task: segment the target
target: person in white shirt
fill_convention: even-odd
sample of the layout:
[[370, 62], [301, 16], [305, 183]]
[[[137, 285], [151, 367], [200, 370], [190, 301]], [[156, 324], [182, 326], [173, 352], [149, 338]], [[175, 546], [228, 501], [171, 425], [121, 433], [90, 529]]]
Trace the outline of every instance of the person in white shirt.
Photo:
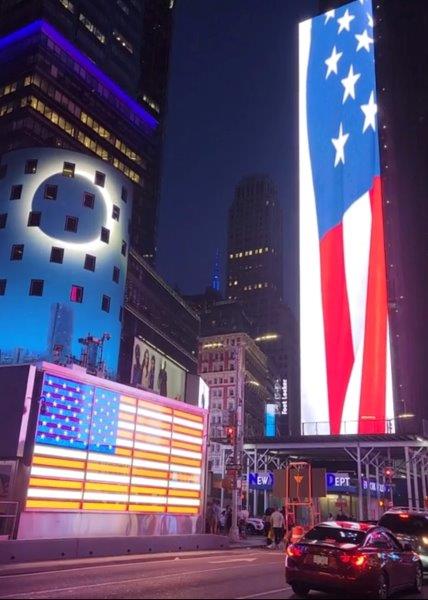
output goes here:
[[271, 526], [272, 526], [275, 538], [275, 545], [278, 546], [282, 541], [284, 533], [283, 534], [284, 528], [284, 517], [282, 513], [276, 508], [274, 512], [272, 513], [271, 518]]

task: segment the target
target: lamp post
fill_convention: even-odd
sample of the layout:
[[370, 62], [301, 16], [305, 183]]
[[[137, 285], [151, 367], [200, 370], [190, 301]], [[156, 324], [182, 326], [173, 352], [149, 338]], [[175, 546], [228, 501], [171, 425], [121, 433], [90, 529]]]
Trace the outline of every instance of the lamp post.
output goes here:
[[236, 384], [237, 392], [236, 397], [237, 401], [236, 408], [235, 434], [233, 448], [233, 463], [236, 470], [236, 476], [233, 477], [232, 498], [232, 522], [229, 534], [231, 541], [239, 541], [238, 512], [238, 505], [240, 505], [240, 498], [239, 494], [241, 487], [237, 482], [241, 483], [242, 463], [243, 437], [244, 430], [243, 413], [245, 376], [244, 367], [244, 357], [245, 345], [240, 345], [237, 347], [236, 378]]

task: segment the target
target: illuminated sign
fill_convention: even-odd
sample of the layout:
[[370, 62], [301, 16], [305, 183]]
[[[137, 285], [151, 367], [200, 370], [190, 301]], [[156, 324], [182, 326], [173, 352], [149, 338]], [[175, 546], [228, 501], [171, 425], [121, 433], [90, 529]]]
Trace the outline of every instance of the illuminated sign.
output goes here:
[[135, 396], [122, 394], [116, 391], [45, 373], [42, 391], [26, 505], [26, 509], [125, 511], [152, 513], [196, 514], [200, 512], [203, 480], [204, 423], [202, 411], [186, 406], [177, 408], [177, 403]]
[[345, 473], [326, 473], [326, 482], [328, 488], [349, 488], [351, 484], [350, 483], [350, 478], [349, 474]]
[[264, 435], [267, 437], [274, 437], [276, 434], [276, 412], [277, 408], [276, 404], [270, 403], [265, 404], [265, 431]]
[[248, 483], [249, 489], [264, 490], [270, 490], [273, 488], [274, 478], [273, 474], [270, 472], [259, 473], [255, 472], [250, 472], [248, 475]]
[[359, 0], [302, 23], [299, 29], [299, 94], [300, 263], [301, 418], [303, 434], [366, 434], [392, 432], [394, 419], [389, 333], [378, 128], [372, 4], [370, 0]]

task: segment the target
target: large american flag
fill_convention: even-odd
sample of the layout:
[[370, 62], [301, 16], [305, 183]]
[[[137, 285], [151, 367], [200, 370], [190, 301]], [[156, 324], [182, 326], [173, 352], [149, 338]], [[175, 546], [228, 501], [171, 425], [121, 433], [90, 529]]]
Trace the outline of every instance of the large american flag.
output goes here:
[[300, 285], [302, 422], [304, 433], [381, 433], [392, 430], [393, 409], [387, 307], [385, 254], [380, 171], [374, 45], [374, 24], [371, 0], [358, 0], [301, 24], [299, 33], [300, 57]]
[[102, 510], [198, 514], [201, 509], [202, 474], [204, 422], [202, 412], [183, 405], [180, 409], [164, 400], [156, 402], [151, 399], [124, 395], [110, 389], [98, 387], [46, 373], [44, 377], [26, 507], [28, 509], [57, 509]]

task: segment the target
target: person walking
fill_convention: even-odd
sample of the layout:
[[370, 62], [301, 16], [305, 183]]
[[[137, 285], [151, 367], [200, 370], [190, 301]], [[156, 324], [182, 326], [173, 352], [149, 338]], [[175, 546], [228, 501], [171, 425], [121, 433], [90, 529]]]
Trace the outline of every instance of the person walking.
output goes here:
[[273, 529], [274, 535], [275, 536], [274, 541], [275, 546], [278, 547], [281, 543], [283, 539], [284, 533], [284, 525], [285, 523], [283, 514], [276, 507], [271, 516], [271, 525]]
[[213, 526], [213, 530], [212, 533], [217, 534], [219, 533], [220, 518], [221, 514], [221, 510], [219, 502], [216, 498], [215, 500], [214, 498], [212, 506], [213, 518], [212, 522]]

